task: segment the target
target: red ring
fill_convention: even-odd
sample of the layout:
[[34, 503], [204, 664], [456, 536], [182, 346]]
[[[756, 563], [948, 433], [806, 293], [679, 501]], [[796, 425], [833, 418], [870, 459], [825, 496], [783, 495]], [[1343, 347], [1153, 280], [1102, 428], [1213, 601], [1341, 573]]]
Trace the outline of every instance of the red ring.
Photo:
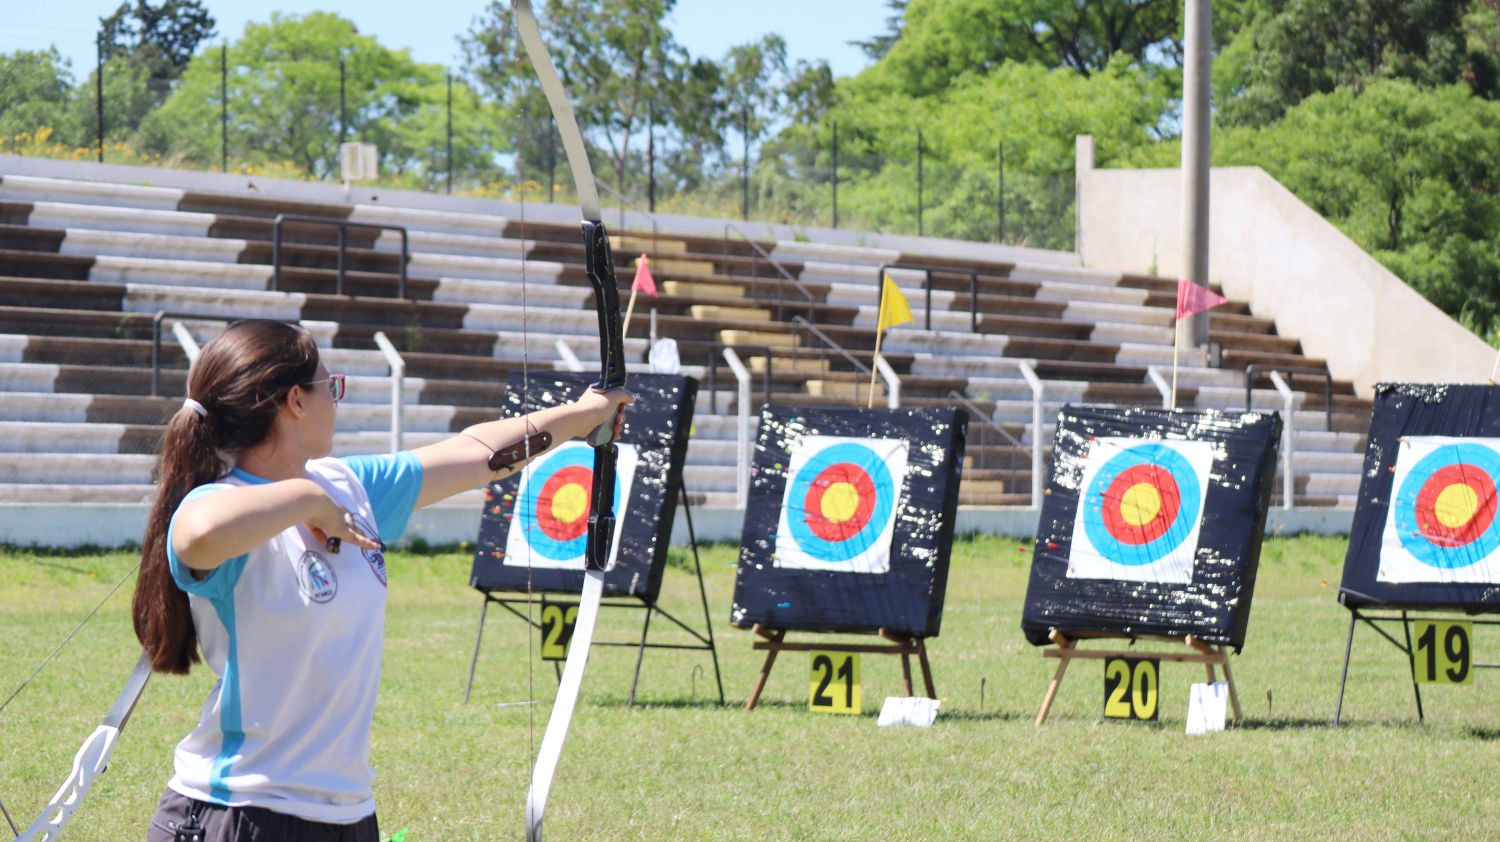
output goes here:
[[[840, 462], [824, 468], [812, 482], [804, 502], [805, 519], [810, 530], [820, 539], [832, 542], [840, 542], [848, 540], [859, 533], [869, 521], [874, 508], [876, 494], [873, 481], [865, 470], [852, 463]], [[824, 495], [833, 485], [841, 482], [848, 483], [854, 486], [858, 500], [856, 509], [849, 519], [841, 522], [829, 521], [822, 513], [821, 503]]]
[[[1460, 463], [1448, 465], [1434, 472], [1421, 487], [1415, 505], [1415, 513], [1419, 530], [1428, 541], [1440, 547], [1460, 547], [1473, 542], [1488, 530], [1496, 514], [1496, 488], [1492, 479], [1477, 467]], [[1475, 493], [1479, 502], [1476, 511], [1468, 521], [1457, 527], [1446, 526], [1436, 516], [1435, 507], [1440, 493], [1457, 484], [1465, 485]]]
[[547, 478], [536, 499], [537, 510], [536, 517], [538, 525], [549, 538], [561, 542], [571, 541], [586, 533], [588, 524], [588, 505], [575, 521], [562, 521], [555, 516], [552, 504], [554, 498], [564, 487], [576, 484], [586, 490], [592, 488], [592, 468], [576, 465], [571, 465], [560, 469]]
[[[1101, 509], [1104, 523], [1108, 532], [1115, 540], [1128, 545], [1143, 545], [1162, 537], [1175, 522], [1181, 505], [1179, 486], [1170, 471], [1158, 465], [1138, 464], [1120, 473], [1110, 484], [1104, 493]], [[1119, 505], [1130, 488], [1143, 483], [1155, 488], [1161, 501], [1161, 507], [1151, 521], [1141, 525], [1131, 524], [1124, 517]]]

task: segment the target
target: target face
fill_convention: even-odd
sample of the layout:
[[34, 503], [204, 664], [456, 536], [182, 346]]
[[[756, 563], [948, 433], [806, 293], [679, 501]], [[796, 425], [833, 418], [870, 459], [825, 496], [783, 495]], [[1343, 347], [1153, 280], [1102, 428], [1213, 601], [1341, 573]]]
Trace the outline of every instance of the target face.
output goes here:
[[809, 435], [802, 438], [791, 450], [787, 482], [780, 515], [774, 560], [776, 567], [859, 573], [884, 573], [890, 570], [890, 555], [894, 526], [907, 464], [906, 440], [851, 438]]
[[1116, 438], [1096, 438], [1090, 441], [1083, 477], [1067, 572], [1069, 578], [1108, 579], [1190, 584], [1215, 447], [1210, 442]]
[[1496, 477], [1500, 475], [1500, 439], [1410, 436], [1399, 439], [1390, 502], [1383, 534], [1377, 582], [1500, 583], [1497, 552], [1500, 548], [1500, 527], [1496, 523], [1497, 494]]
[[[593, 478], [593, 449], [583, 442], [567, 443], [531, 462], [524, 468], [517, 496], [514, 519], [508, 532], [503, 564], [522, 567], [583, 570]], [[616, 520], [609, 565], [618, 551], [620, 532], [630, 515], [621, 502], [629, 499], [638, 461], [637, 448], [629, 444], [617, 444], [618, 453], [614, 509]]]

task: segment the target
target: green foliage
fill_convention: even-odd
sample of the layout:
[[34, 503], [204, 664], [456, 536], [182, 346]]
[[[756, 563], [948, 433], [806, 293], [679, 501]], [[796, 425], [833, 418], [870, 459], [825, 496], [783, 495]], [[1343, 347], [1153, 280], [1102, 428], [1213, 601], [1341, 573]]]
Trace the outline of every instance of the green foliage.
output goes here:
[[[1213, 154], [1215, 166], [1259, 165], [1440, 308], [1486, 335], [1500, 324], [1500, 134], [1500, 104], [1475, 96], [1465, 84], [1426, 89], [1403, 80], [1376, 80], [1359, 93], [1348, 88], [1309, 97], [1271, 126], [1223, 128], [1215, 133]], [[1130, 159], [1139, 165], [1176, 166], [1176, 143], [1140, 150]]]
[[[273, 13], [269, 22], [248, 24], [242, 37], [228, 46], [228, 141], [238, 160], [253, 166], [285, 161], [315, 178], [337, 178], [341, 123], [339, 59], [345, 63], [347, 139], [375, 143], [380, 149], [382, 171], [429, 189], [440, 187], [445, 171], [446, 72], [439, 66], [415, 63], [405, 51], [389, 50], [339, 16], [320, 12], [298, 17]], [[141, 143], [150, 150], [208, 167], [220, 158], [220, 51], [208, 50], [190, 65], [170, 98], [141, 124]], [[456, 179], [475, 183], [494, 175], [500, 143], [493, 115], [466, 84], [454, 83], [454, 168]]]
[[79, 134], [75, 121], [76, 113], [69, 107], [74, 96], [67, 66], [55, 47], [37, 51], [20, 50], [0, 55], [0, 137], [13, 136], [46, 128], [54, 134], [71, 140]]
[[[1385, 78], [1407, 79], [1425, 86], [1448, 84], [1466, 78], [1478, 82], [1472, 68], [1487, 66], [1481, 52], [1467, 49], [1465, 13], [1473, 4], [1464, 0], [1338, 0], [1262, 0], [1252, 24], [1240, 31], [1226, 49], [1232, 60], [1215, 74], [1216, 93], [1220, 95], [1219, 119], [1226, 124], [1268, 124], [1308, 96], [1345, 87], [1360, 88], [1370, 80]], [[1493, 73], [1489, 73], [1485, 94], [1494, 94]]]

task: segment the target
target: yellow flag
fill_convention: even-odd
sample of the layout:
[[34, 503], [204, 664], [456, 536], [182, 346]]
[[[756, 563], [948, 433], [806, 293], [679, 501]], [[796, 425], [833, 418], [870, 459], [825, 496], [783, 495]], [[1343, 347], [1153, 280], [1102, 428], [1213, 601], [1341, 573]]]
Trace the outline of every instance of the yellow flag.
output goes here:
[[914, 318], [907, 299], [891, 278], [887, 274], [883, 281], [882, 295], [877, 327], [877, 331], [884, 331], [893, 326], [913, 321]]

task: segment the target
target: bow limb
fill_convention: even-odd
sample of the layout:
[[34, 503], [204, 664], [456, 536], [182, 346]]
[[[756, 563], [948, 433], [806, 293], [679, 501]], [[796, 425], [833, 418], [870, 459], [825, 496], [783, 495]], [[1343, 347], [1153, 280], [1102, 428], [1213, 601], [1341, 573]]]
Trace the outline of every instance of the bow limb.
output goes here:
[[147, 655], [143, 653], [103, 722], [84, 742], [75, 756], [70, 775], [49, 802], [38, 819], [18, 837], [18, 842], [56, 842], [88, 793], [93, 783], [106, 769], [119, 737], [130, 717], [151, 675], [151, 665]]
[[[613, 423], [605, 423], [589, 439], [594, 451], [594, 469], [584, 574], [578, 616], [558, 690], [533, 770], [525, 811], [527, 842], [540, 842], [546, 802], [574, 710], [590, 650], [615, 530], [614, 496], [617, 449], [612, 441]], [[601, 375], [595, 389], [606, 390], [624, 387], [626, 379], [618, 288], [611, 259], [609, 236], [602, 221], [598, 195], [584, 140], [562, 84], [540, 34], [529, 0], [512, 0], [517, 30], [553, 112], [579, 196], [587, 273], [595, 295], [600, 338]]]

